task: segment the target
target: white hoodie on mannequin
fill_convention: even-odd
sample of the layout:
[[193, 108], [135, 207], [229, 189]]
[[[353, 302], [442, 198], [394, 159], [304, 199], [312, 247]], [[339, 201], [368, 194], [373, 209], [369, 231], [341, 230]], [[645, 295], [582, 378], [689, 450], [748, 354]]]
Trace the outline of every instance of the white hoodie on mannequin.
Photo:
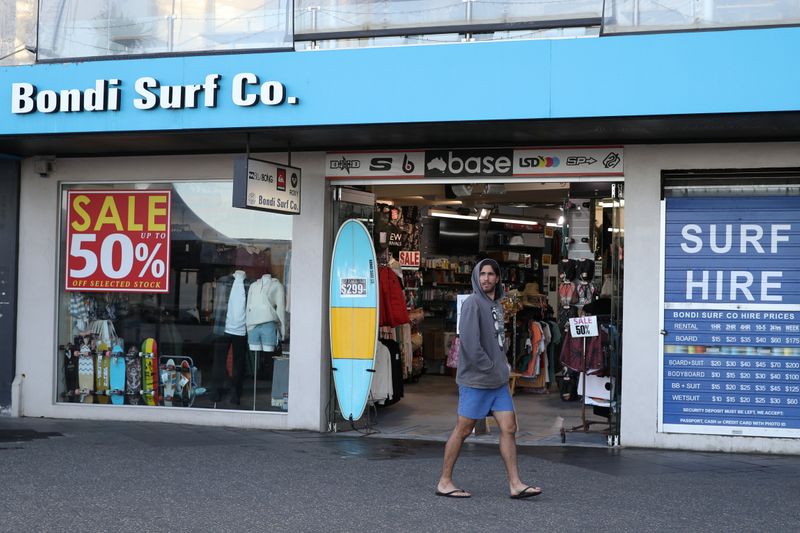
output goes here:
[[279, 322], [281, 339], [285, 339], [285, 326], [286, 318], [284, 289], [281, 283], [270, 275], [266, 274], [260, 279], [252, 283], [248, 291], [246, 321], [248, 331], [259, 324], [270, 322]]
[[230, 291], [227, 309], [225, 325], [225, 333], [238, 336], [243, 336], [247, 334], [246, 323], [246, 298], [244, 285], [245, 271], [238, 270], [233, 273], [234, 280]]

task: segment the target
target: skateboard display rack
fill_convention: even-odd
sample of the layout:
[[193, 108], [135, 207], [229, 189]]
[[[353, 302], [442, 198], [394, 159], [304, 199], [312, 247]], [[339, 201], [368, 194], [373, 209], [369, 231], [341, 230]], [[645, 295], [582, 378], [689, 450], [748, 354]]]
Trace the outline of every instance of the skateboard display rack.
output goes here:
[[[157, 405], [179, 407], [192, 407], [197, 396], [204, 392], [198, 385], [198, 372], [192, 357], [179, 355], [160, 355], [138, 351], [134, 346], [126, 353], [121, 353], [121, 346], [115, 347], [116, 353], [112, 354], [108, 347], [100, 343], [91, 334], [75, 338], [75, 342], [61, 347], [66, 387], [62, 395], [67, 401], [82, 403], [96, 403], [120, 405]], [[122, 377], [114, 376], [114, 372], [123, 372]], [[116, 365], [110, 365], [113, 356]], [[123, 359], [121, 365], [117, 358]]]
[[[169, 355], [161, 355], [159, 358], [159, 368], [162, 376], [159, 382], [160, 396], [162, 399], [163, 405], [167, 406], [169, 395], [167, 393], [172, 381], [174, 388], [172, 395], [172, 407], [191, 407], [195, 401], [196, 395], [196, 374], [197, 370], [191, 357], [187, 356]], [[189, 377], [186, 377], [182, 369], [189, 372]], [[187, 363], [188, 368], [182, 366], [183, 361]], [[175, 373], [174, 377], [170, 376], [170, 373]], [[170, 362], [172, 362], [172, 369], [170, 369]]]

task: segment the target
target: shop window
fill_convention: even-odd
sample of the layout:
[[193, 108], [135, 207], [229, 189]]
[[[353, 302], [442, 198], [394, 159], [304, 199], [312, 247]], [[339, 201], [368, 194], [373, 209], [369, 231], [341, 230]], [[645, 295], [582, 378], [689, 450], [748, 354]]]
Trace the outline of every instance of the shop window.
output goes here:
[[58, 320], [57, 402], [155, 407], [236, 409], [266, 411], [288, 410], [289, 331], [291, 302], [290, 281], [292, 217], [231, 208], [231, 181], [72, 185], [63, 187]]

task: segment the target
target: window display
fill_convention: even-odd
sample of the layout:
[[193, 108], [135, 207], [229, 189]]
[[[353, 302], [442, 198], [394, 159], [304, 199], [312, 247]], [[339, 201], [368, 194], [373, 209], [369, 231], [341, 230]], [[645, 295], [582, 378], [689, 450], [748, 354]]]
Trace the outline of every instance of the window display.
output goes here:
[[288, 407], [288, 365], [289, 357], [291, 216], [231, 208], [231, 181], [72, 185], [62, 189], [61, 288], [58, 322], [58, 402], [285, 411]]

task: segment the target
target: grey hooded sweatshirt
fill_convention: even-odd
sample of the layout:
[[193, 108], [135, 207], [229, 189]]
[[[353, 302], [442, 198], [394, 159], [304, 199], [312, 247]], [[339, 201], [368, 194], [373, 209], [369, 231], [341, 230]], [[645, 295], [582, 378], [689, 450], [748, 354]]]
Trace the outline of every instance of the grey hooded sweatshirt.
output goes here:
[[492, 389], [508, 384], [509, 370], [503, 346], [504, 340], [503, 308], [500, 302], [503, 292], [499, 279], [495, 289], [495, 300], [490, 299], [480, 287], [479, 274], [482, 266], [489, 264], [498, 265], [493, 259], [484, 259], [475, 266], [471, 276], [473, 292], [462, 304], [459, 328], [460, 347], [456, 381], [460, 385], [483, 389]]

